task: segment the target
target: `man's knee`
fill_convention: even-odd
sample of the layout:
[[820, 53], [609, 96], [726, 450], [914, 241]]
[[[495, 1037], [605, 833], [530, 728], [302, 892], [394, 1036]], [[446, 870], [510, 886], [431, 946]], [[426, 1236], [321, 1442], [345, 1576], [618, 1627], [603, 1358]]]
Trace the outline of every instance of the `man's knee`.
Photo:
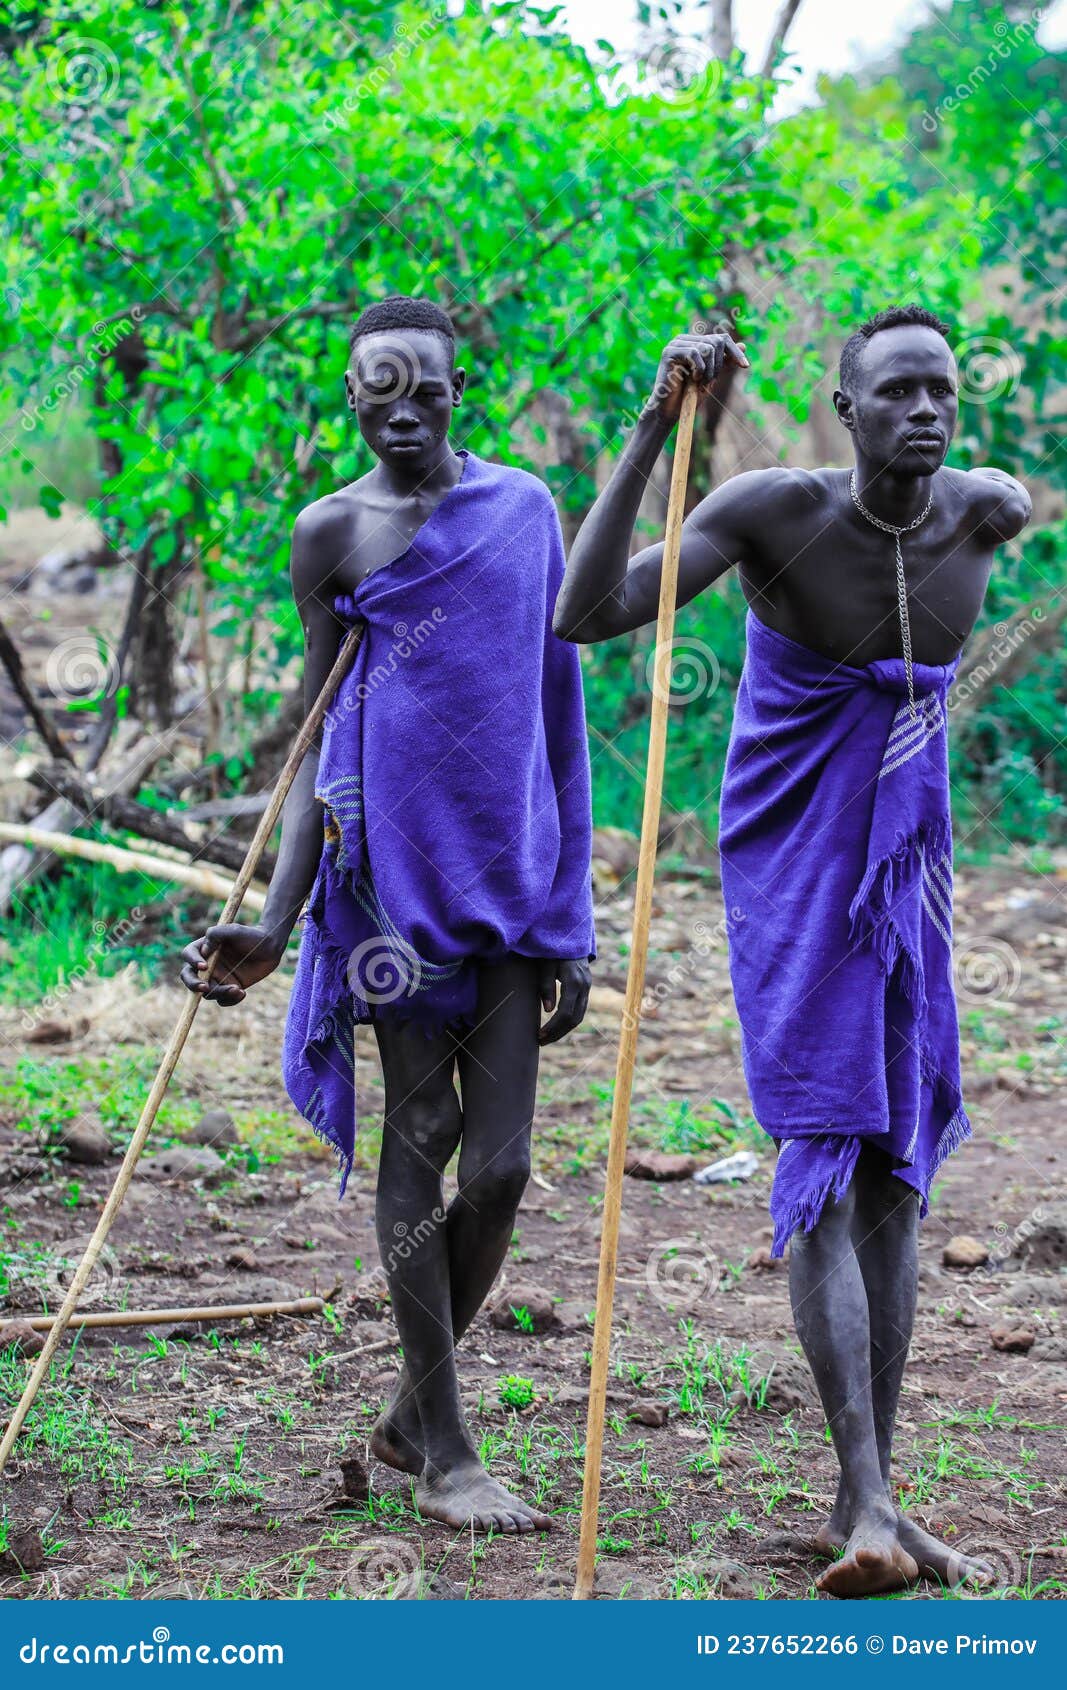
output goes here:
[[823, 1255], [828, 1251], [835, 1253], [851, 1242], [851, 1233], [854, 1211], [854, 1194], [851, 1186], [838, 1198], [827, 1197], [813, 1225], [807, 1230], [798, 1227], [790, 1239], [790, 1252], [793, 1257]]
[[854, 1181], [858, 1214], [866, 1226], [889, 1227], [898, 1232], [906, 1233], [917, 1229], [920, 1203], [919, 1192], [900, 1178], [890, 1157], [874, 1146], [865, 1146], [858, 1163]]
[[517, 1210], [530, 1176], [531, 1167], [529, 1144], [516, 1144], [467, 1170], [461, 1162], [459, 1173], [459, 1194], [476, 1212], [500, 1215]]
[[437, 1085], [428, 1084], [418, 1087], [395, 1108], [386, 1114], [386, 1131], [393, 1141], [442, 1172], [455, 1150], [461, 1132], [462, 1118], [459, 1100], [451, 1084]]

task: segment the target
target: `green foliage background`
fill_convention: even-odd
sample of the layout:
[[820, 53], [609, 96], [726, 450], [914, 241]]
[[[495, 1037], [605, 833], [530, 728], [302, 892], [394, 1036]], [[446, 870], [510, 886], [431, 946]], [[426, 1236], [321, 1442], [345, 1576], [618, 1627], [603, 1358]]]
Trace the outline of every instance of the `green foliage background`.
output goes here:
[[[992, 622], [1039, 602], [1053, 607], [1064, 586], [1064, 63], [1038, 44], [1031, 8], [954, 1], [863, 76], [822, 81], [816, 103], [781, 119], [771, 109], [777, 86], [741, 60], [688, 77], [672, 5], [644, 14], [653, 52], [623, 71], [605, 46], [591, 56], [563, 34], [554, 15], [524, 4], [444, 5], [206, 0], [83, 0], [78, 5], [0, 6], [5, 290], [0, 356], [8, 422], [3, 485], [22, 503], [85, 499], [116, 547], [142, 551], [158, 572], [203, 566], [218, 634], [254, 618], [255, 638], [279, 675], [300, 647], [286, 576], [289, 531], [299, 506], [369, 466], [341, 403], [348, 322], [366, 301], [390, 290], [430, 293], [453, 313], [472, 378], [457, 437], [478, 452], [543, 473], [573, 528], [645, 397], [662, 341], [692, 321], [729, 317], [746, 340], [755, 370], [732, 404], [742, 444], [733, 464], [809, 461], [832, 390], [835, 349], [856, 318], [891, 301], [919, 298], [953, 320], [962, 357], [1018, 354], [1017, 374], [965, 407], [954, 463], [994, 461], [1035, 488], [1036, 526], [1000, 559], [986, 612]], [[989, 845], [1061, 838], [1067, 780], [1062, 637], [1007, 687], [990, 687], [957, 736], [955, 777], [966, 838]], [[742, 646], [740, 593], [731, 582], [683, 612], [678, 635], [716, 655], [719, 689], [674, 711], [666, 802], [711, 829]], [[585, 653], [598, 821], [637, 826], [645, 737], [647, 635]], [[725, 467], [720, 441], [695, 466], [695, 496]]]

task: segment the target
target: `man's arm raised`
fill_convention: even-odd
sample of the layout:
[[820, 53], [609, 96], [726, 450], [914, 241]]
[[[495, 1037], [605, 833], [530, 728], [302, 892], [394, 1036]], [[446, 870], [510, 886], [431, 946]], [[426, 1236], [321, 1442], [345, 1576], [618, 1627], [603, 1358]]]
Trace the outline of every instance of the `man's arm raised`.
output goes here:
[[[655, 464], [677, 420], [685, 384], [696, 381], [703, 393], [711, 392], [726, 366], [748, 367], [747, 357], [727, 333], [679, 335], [668, 344], [660, 361], [656, 383], [612, 476], [576, 536], [555, 609], [554, 630], [558, 636], [579, 643], [597, 642], [634, 629], [656, 619], [663, 548], [660, 543], [629, 557], [630, 546], [640, 504]], [[708, 514], [709, 499], [683, 525], [677, 602], [686, 603], [742, 557], [741, 536], [732, 531], [730, 510]]]

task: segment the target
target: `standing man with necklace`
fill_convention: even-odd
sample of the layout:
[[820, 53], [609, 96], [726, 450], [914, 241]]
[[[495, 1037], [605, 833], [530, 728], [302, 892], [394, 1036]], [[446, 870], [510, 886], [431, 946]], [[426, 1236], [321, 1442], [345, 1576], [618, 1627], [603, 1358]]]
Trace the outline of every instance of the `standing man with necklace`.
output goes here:
[[[997, 546], [1019, 534], [1031, 515], [1026, 489], [1000, 470], [955, 471], [943, 464], [957, 422], [957, 375], [944, 324], [920, 306], [888, 309], [861, 325], [844, 346], [834, 408], [853, 441], [855, 469], [751, 471], [730, 479], [694, 509], [683, 527], [678, 599], [684, 605], [735, 565], [748, 603], [747, 649], [722, 787], [719, 839], [732, 980], [741, 1027], [745, 1073], [757, 1120], [779, 1149], [771, 1205], [777, 1256], [791, 1238], [789, 1273], [794, 1320], [823, 1402], [841, 1469], [836, 1504], [815, 1545], [836, 1559], [817, 1582], [836, 1597], [906, 1588], [924, 1575], [948, 1583], [988, 1577], [988, 1569], [932, 1538], [895, 1505], [891, 1475], [892, 1435], [917, 1298], [917, 1231], [938, 1166], [970, 1133], [961, 1092], [951, 948], [952, 882], [945, 701], [962, 648], [979, 614]], [[628, 555], [643, 491], [677, 418], [685, 380], [710, 390], [726, 364], [747, 362], [727, 334], [679, 336], [664, 350], [654, 391], [611, 477], [576, 538], [555, 616], [556, 633], [581, 643], [608, 639], [655, 621], [663, 545]]]

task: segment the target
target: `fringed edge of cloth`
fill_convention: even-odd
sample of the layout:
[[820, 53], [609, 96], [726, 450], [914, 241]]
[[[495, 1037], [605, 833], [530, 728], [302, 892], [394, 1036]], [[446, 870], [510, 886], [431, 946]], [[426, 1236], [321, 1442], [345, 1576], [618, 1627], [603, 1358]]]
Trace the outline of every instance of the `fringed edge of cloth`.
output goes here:
[[789, 1239], [798, 1228], [804, 1232], [810, 1232], [816, 1224], [828, 1200], [839, 1201], [845, 1194], [852, 1180], [863, 1140], [858, 1134], [837, 1139], [825, 1134], [786, 1141], [780, 1152], [775, 1177], [776, 1182], [782, 1170], [782, 1159], [794, 1145], [810, 1148], [814, 1144], [832, 1151], [838, 1159], [837, 1164], [820, 1182], [809, 1190], [777, 1220], [771, 1250], [771, 1258], [781, 1258]]
[[888, 913], [893, 899], [902, 886], [920, 875], [924, 852], [937, 857], [951, 850], [951, 822], [942, 817], [929, 824], [923, 824], [909, 835], [899, 835], [892, 851], [869, 866], [849, 907], [850, 939], [857, 943], [869, 942], [888, 980], [896, 980], [909, 1005], [920, 1015], [925, 1009], [925, 983], [921, 958], [907, 948], [896, 924]]

